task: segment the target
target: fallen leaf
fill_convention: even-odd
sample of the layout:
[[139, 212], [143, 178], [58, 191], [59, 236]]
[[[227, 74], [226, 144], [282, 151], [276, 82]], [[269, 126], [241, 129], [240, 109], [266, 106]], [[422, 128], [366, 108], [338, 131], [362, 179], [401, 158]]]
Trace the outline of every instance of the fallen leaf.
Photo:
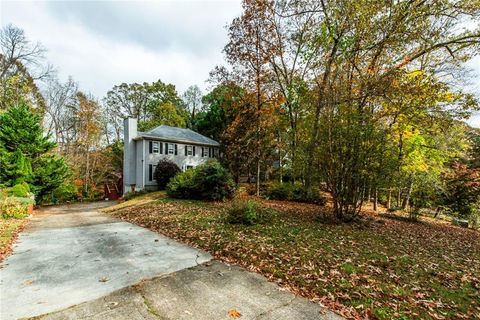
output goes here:
[[242, 316], [240, 312], [235, 309], [232, 309], [228, 311], [228, 316], [232, 318], [238, 318]]
[[101, 277], [99, 280], [99, 282], [107, 282], [109, 279], [106, 277]]

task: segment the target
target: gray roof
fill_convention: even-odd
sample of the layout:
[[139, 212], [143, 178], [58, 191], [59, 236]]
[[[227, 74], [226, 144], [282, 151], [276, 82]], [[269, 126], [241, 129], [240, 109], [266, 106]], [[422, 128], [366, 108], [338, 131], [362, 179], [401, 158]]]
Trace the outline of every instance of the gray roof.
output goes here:
[[200, 134], [189, 129], [161, 125], [147, 132], [138, 132], [139, 138], [149, 138], [166, 140], [171, 141], [183, 142], [204, 145], [219, 146], [218, 142]]

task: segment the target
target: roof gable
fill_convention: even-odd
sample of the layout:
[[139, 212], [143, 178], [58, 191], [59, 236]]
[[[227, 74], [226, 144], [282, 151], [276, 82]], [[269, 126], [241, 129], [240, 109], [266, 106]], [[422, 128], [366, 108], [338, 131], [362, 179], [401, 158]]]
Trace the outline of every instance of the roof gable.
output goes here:
[[139, 132], [139, 136], [145, 138], [157, 138], [167, 140], [183, 142], [187, 142], [206, 145], [219, 146], [218, 142], [209, 138], [189, 129], [168, 126], [166, 125], [161, 125], [147, 132]]

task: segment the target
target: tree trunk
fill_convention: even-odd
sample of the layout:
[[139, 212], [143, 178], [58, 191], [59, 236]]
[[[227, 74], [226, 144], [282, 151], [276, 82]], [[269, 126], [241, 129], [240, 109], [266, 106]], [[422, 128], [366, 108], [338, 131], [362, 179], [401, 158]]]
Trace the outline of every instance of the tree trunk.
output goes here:
[[390, 187], [388, 191], [387, 205], [387, 209], [391, 209], [391, 205], [392, 191]]
[[400, 186], [398, 189], [396, 203], [396, 207], [399, 208], [400, 208], [401, 204], [401, 194], [402, 192]]
[[281, 151], [279, 151], [279, 173], [280, 171], [279, 177], [280, 183], [283, 183], [283, 173], [282, 162]]
[[86, 156], [86, 165], [84, 187], [84, 192], [87, 197], [88, 194], [88, 190], [89, 172], [89, 152], [87, 149]]
[[411, 181], [409, 185], [408, 191], [406, 196], [403, 202], [402, 207], [403, 210], [407, 209], [409, 206], [409, 205], [411, 194], [413, 187], [413, 181]]
[[260, 159], [257, 160], [256, 177], [256, 195], [257, 197], [260, 196], [260, 170], [261, 172], [260, 163]]
[[374, 189], [374, 211], [376, 212], [378, 208], [378, 191], [376, 187]]

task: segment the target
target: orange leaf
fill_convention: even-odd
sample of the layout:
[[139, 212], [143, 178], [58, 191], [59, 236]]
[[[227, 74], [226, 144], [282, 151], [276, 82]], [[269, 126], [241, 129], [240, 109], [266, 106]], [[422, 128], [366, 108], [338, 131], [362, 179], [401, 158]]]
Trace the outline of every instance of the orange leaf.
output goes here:
[[235, 309], [232, 309], [228, 311], [228, 316], [232, 318], [238, 318], [242, 316], [240, 312]]

